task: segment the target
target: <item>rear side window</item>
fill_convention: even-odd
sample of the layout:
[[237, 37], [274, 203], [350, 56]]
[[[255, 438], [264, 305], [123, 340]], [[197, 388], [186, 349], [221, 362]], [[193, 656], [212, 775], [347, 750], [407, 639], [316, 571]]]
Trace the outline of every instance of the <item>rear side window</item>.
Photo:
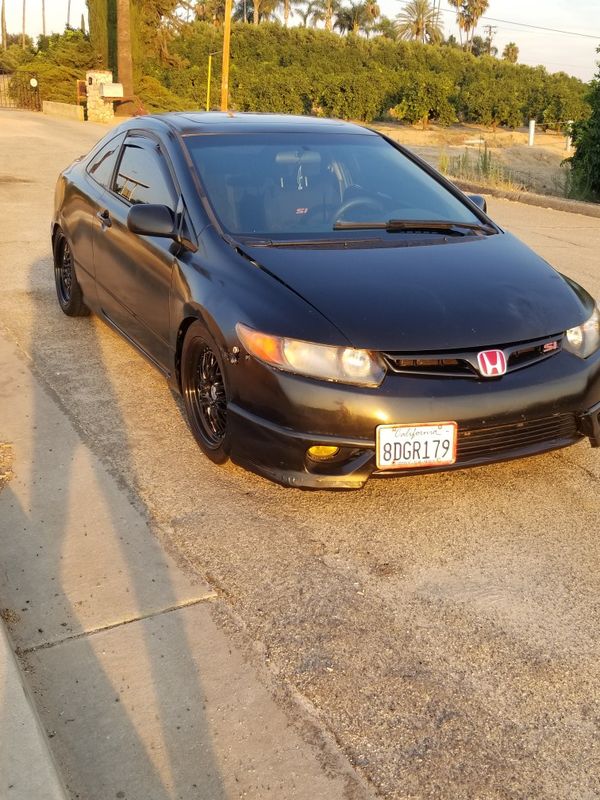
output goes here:
[[106, 188], [109, 188], [118, 157], [120, 147], [124, 139], [124, 134], [114, 138], [99, 151], [89, 164], [87, 170], [90, 175], [99, 183]]
[[115, 191], [131, 204], [159, 204], [166, 205], [173, 209], [176, 204], [176, 194], [164, 160], [160, 155], [156, 147], [150, 145], [127, 144], [124, 149], [115, 180]]

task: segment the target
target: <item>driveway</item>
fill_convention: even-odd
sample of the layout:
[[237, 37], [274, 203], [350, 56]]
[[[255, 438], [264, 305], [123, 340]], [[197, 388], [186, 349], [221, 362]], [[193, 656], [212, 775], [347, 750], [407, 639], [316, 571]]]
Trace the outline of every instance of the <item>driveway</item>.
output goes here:
[[[88, 148], [107, 129], [4, 110], [0, 114], [0, 325], [28, 356], [32, 368], [95, 454], [121, 483], [169, 555], [219, 594], [211, 615], [259, 666], [268, 670], [284, 711], [293, 697], [341, 749], [352, 766], [386, 798], [583, 800], [600, 797], [600, 491], [600, 452], [587, 444], [518, 462], [452, 473], [370, 481], [363, 491], [346, 493], [303, 492], [281, 488], [231, 465], [218, 468], [201, 455], [186, 428], [180, 404], [150, 365], [98, 319], [67, 319], [55, 302], [49, 241], [53, 185], [59, 169]], [[600, 297], [600, 220], [492, 199], [489, 213], [560, 269]]]

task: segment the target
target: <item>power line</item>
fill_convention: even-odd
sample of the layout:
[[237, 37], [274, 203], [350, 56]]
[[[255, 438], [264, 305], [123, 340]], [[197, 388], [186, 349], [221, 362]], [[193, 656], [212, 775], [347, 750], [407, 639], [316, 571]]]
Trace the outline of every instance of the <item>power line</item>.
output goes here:
[[[587, 34], [579, 32], [546, 27], [510, 20], [505, 20], [494, 18], [487, 16], [482, 16], [480, 19], [503, 24], [516, 25], [525, 28], [547, 32], [593, 39], [600, 41], [600, 33], [596, 34]], [[440, 9], [445, 13], [455, 15], [456, 11], [453, 9]]]

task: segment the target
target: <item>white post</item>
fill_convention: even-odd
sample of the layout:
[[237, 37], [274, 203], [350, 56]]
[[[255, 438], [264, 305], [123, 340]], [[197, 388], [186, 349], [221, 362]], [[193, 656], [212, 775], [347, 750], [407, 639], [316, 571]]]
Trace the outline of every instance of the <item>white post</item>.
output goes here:
[[529, 124], [529, 141], [528, 143], [529, 147], [533, 147], [535, 139], [535, 127], [536, 123], [535, 119], [530, 119]]
[[573, 119], [567, 122], [567, 127], [566, 146], [565, 148], [567, 153], [571, 153], [572, 143], [572, 126], [574, 123]]

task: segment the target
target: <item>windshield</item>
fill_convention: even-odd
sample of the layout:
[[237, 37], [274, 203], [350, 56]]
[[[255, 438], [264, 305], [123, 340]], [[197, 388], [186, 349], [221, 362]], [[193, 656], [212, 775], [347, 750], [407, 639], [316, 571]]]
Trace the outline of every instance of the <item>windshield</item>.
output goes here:
[[[185, 141], [214, 211], [222, 227], [230, 234], [272, 239], [307, 238], [346, 239], [350, 235], [365, 235], [345, 230], [341, 222], [384, 223], [390, 220], [450, 221], [475, 225], [481, 222], [465, 205], [408, 158], [380, 137], [368, 134], [323, 134], [290, 132], [284, 133], [201, 135], [186, 136]], [[372, 235], [391, 237], [403, 234], [386, 226]]]

